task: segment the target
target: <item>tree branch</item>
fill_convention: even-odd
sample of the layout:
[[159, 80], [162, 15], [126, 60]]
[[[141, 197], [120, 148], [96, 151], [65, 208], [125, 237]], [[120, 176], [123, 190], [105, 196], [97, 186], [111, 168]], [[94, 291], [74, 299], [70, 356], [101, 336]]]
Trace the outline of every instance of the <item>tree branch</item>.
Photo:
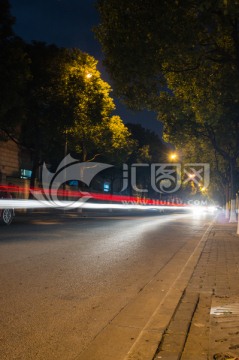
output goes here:
[[208, 133], [209, 139], [210, 139], [212, 144], [214, 148], [224, 159], [229, 160], [230, 160], [230, 155], [218, 145], [215, 134], [214, 130], [209, 126], [210, 125], [205, 124], [205, 127]]
[[90, 162], [94, 160], [96, 160], [94, 159], [102, 154], [95, 154], [92, 158], [86, 161], [86, 162]]
[[11, 135], [9, 131], [8, 131], [4, 128], [0, 128], [1, 131], [11, 140], [16, 144], [19, 146], [20, 146], [24, 145], [12, 135]]

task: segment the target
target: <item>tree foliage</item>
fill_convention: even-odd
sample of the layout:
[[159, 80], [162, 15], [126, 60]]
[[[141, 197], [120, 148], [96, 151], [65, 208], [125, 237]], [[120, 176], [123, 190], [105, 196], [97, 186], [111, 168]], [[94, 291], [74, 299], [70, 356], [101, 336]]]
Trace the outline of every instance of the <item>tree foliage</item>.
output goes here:
[[127, 157], [133, 146], [131, 135], [123, 123], [119, 116], [111, 116], [112, 112], [115, 108], [114, 102], [110, 95], [111, 89], [110, 85], [102, 80], [100, 72], [97, 69], [97, 60], [91, 56], [76, 49], [71, 50], [65, 50], [66, 60], [66, 65], [62, 75], [63, 86], [61, 94], [67, 109], [71, 109], [71, 114], [68, 114], [68, 121], [66, 116], [65, 128], [68, 135], [69, 150], [77, 152], [81, 157], [83, 161], [87, 161], [98, 156], [104, 157], [109, 161], [116, 161]]
[[24, 92], [30, 76], [29, 69], [29, 60], [25, 51], [24, 50], [24, 44], [22, 40], [15, 35], [12, 29], [15, 20], [10, 13], [10, 6], [8, 0], [0, 0], [0, 74], [1, 92], [0, 115], [0, 128], [4, 133], [6, 137], [15, 137], [17, 132], [16, 129], [16, 125], [21, 121], [24, 116], [25, 106], [25, 101]]
[[[194, 137], [199, 138], [217, 152], [230, 165], [232, 182], [237, 160], [239, 155], [239, 6], [237, 1], [204, 1], [198, 2], [189, 0], [183, 1], [165, 0], [118, 2], [114, 0], [98, 0], [98, 7], [101, 18], [101, 23], [96, 31], [105, 53], [105, 63], [112, 76], [115, 88], [119, 95], [133, 108], [146, 108], [158, 111], [159, 119], [164, 122], [167, 139], [182, 147]], [[232, 183], [232, 192], [236, 189]]]
[[162, 162], [167, 161], [169, 150], [166, 144], [164, 144], [158, 135], [152, 131], [143, 127], [139, 124], [128, 123], [127, 126], [131, 133], [133, 137], [137, 142], [137, 146], [131, 156], [131, 162], [139, 162], [158, 163]]
[[62, 89], [61, 82], [61, 76], [65, 61], [61, 49], [53, 45], [47, 45], [43, 43], [36, 42], [26, 46], [26, 50], [30, 59], [30, 66], [31, 78], [25, 91], [26, 115], [21, 127], [21, 143], [31, 151], [32, 163], [32, 180], [33, 184], [39, 167], [43, 161], [49, 163], [58, 161], [59, 157], [63, 157], [64, 153], [64, 146], [65, 138], [63, 133], [64, 125], [64, 120], [66, 109], [61, 93]]
[[22, 142], [32, 151], [34, 163], [33, 168], [33, 179], [38, 167], [44, 162], [55, 164], [65, 155], [69, 152], [80, 157], [82, 161], [89, 161], [99, 156], [109, 161], [125, 160], [132, 150], [134, 143], [128, 130], [118, 116], [110, 116], [115, 107], [113, 100], [110, 96], [111, 89], [109, 84], [102, 80], [101, 75], [97, 68], [97, 60], [78, 49], [71, 49], [59, 48], [54, 45], [47, 45], [43, 43], [35, 42], [26, 47], [31, 61], [31, 78], [26, 96], [27, 106], [27, 114], [22, 129]]
[[[12, 27], [16, 21], [10, 12], [9, 0], [0, 0], [0, 69], [1, 91], [0, 118], [0, 129], [9, 137], [13, 138], [30, 150], [32, 154], [33, 164], [33, 178], [40, 164], [44, 161], [48, 163], [57, 163], [65, 154], [67, 150], [78, 154], [84, 162], [98, 155], [108, 160], [115, 161], [125, 160], [132, 151], [135, 143], [129, 131], [118, 116], [112, 116], [112, 112], [115, 108], [113, 100], [110, 96], [111, 89], [109, 84], [102, 80], [101, 75], [97, 68], [97, 60], [91, 56], [76, 49], [59, 48], [53, 45], [37, 42], [26, 44], [14, 34]], [[19, 139], [15, 139], [17, 133]]]
[[137, 140], [133, 136], [133, 135], [128, 128], [123, 122], [119, 116], [113, 115], [109, 120], [108, 124], [108, 128], [106, 131], [107, 140], [104, 144], [104, 153], [107, 159], [112, 162], [117, 164], [118, 163], [126, 162], [129, 158], [135, 149], [137, 145]]

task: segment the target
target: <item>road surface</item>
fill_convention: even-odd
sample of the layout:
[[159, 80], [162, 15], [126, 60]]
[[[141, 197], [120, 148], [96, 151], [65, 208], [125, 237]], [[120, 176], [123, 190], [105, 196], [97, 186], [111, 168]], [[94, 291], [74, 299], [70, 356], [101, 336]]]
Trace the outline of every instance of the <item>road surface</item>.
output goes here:
[[[47, 216], [37, 215], [17, 217], [11, 227], [0, 227], [0, 271], [1, 275], [0, 292], [0, 360], [18, 359], [23, 360], [59, 360], [93, 359], [104, 360], [112, 358], [112, 351], [116, 360], [121, 359], [139, 346], [144, 330], [149, 322], [155, 321], [157, 310], [164, 299], [177, 297], [180, 284], [188, 281], [195, 265], [194, 257], [199, 255], [202, 239], [210, 224], [212, 216], [181, 213], [152, 216], [135, 216], [85, 217], [61, 215]], [[134, 335], [126, 333], [130, 338], [124, 339], [125, 334], [118, 335], [117, 330], [108, 326], [115, 323], [123, 329], [132, 330]], [[112, 343], [120, 343], [119, 349], [112, 350]], [[177, 305], [172, 303], [166, 315]]]

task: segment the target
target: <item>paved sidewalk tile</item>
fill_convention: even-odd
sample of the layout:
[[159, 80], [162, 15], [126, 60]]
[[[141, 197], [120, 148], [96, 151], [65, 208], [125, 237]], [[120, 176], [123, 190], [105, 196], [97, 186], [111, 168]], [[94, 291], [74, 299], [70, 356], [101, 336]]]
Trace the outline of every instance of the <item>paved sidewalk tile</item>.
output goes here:
[[183, 360], [194, 359], [207, 359], [224, 360], [229, 359], [234, 360], [239, 359], [239, 236], [236, 235], [237, 224], [233, 223], [227, 223], [221, 215], [215, 223], [210, 233], [198, 263], [188, 286], [188, 290], [199, 293], [200, 297], [197, 309], [192, 320], [190, 330], [181, 359]]

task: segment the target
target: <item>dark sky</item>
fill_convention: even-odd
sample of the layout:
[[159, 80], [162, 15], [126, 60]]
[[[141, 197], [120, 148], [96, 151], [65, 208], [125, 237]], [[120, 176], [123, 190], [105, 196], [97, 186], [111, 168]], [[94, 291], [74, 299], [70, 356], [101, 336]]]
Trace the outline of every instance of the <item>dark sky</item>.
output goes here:
[[[106, 81], [110, 83], [110, 78], [106, 71], [102, 65], [103, 56], [101, 52], [101, 48], [92, 31], [92, 27], [99, 23], [99, 17], [94, 5], [95, 0], [10, 0], [12, 15], [16, 16], [16, 23], [14, 29], [17, 35], [21, 36], [25, 41], [30, 42], [33, 40], [43, 41], [47, 43], [53, 43], [59, 46], [66, 47], [76, 47], [83, 51], [88, 53], [96, 58], [99, 62], [98, 68], [102, 74], [102, 78]], [[151, 129], [160, 134], [161, 134], [162, 125], [156, 119], [156, 114], [145, 111], [134, 113], [128, 110], [115, 97], [116, 109], [116, 114], [120, 115], [122, 119], [125, 123], [130, 122], [139, 123], [143, 126]]]

